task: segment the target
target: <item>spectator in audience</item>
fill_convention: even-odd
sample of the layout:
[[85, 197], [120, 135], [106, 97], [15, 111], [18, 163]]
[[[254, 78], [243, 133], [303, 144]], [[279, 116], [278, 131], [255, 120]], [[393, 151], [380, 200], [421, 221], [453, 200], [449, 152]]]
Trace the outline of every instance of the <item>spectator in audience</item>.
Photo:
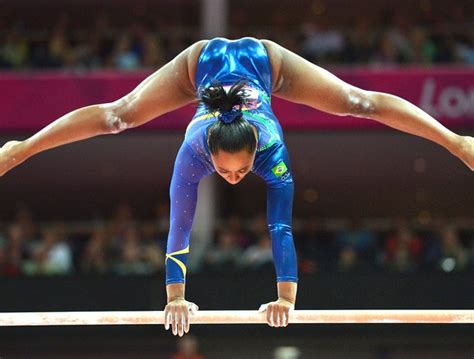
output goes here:
[[121, 256], [118, 262], [114, 268], [115, 273], [122, 275], [141, 275], [150, 274], [151, 272], [150, 268], [147, 265], [141, 258], [140, 248], [137, 243], [133, 242], [126, 242], [122, 247]]
[[270, 232], [268, 232], [267, 221], [265, 212], [259, 212], [253, 219], [250, 224], [250, 239], [251, 237], [250, 244], [258, 243], [257, 242], [258, 240], [265, 235], [266, 235]]
[[[377, 65], [389, 65], [401, 63], [418, 63], [422, 64], [456, 62], [473, 64], [473, 37], [468, 17], [464, 10], [456, 11], [451, 20], [447, 14], [437, 20], [435, 16], [414, 18], [412, 14], [401, 12], [382, 17], [376, 10], [370, 14], [354, 16], [352, 23], [346, 24], [344, 20], [331, 22], [324, 16], [303, 23], [299, 31], [294, 31], [294, 26], [288, 18], [279, 14], [273, 14], [271, 31], [263, 25], [257, 26], [252, 24], [253, 18], [241, 11], [233, 11], [229, 33], [230, 38], [252, 36], [259, 38], [269, 38], [317, 63], [373, 63]], [[72, 24], [67, 14], [61, 14], [56, 21], [47, 18], [48, 23], [53, 24], [52, 29], [14, 22], [7, 26], [0, 41], [0, 68], [14, 69], [33, 68], [63, 68], [76, 69], [110, 67], [128, 70], [159, 67], [176, 56], [183, 48], [197, 40], [198, 32], [182, 26], [171, 25], [163, 21], [155, 21], [155, 25], [146, 27], [146, 21], [115, 24], [102, 14], [97, 15], [93, 24]], [[370, 18], [382, 19], [380, 24]], [[377, 40], [375, 34], [382, 34]]]
[[165, 259], [164, 254], [165, 250], [164, 246], [166, 242], [166, 235], [161, 234], [161, 236], [158, 236], [156, 221], [151, 223], [143, 223], [140, 227], [142, 233], [143, 241], [142, 240], [143, 256], [144, 260], [152, 266], [154, 272], [161, 271], [164, 269], [164, 263]]
[[389, 25], [385, 32], [385, 37], [389, 39], [394, 48], [398, 62], [404, 63], [407, 59], [407, 54], [409, 50], [409, 44], [408, 35], [413, 26], [411, 19], [409, 14], [400, 13], [396, 12], [396, 13], [391, 14], [387, 20], [389, 23]]
[[198, 345], [199, 347], [198, 341], [196, 337], [192, 335], [186, 335], [185, 337], [178, 339], [177, 344], [178, 348], [178, 352], [172, 355], [171, 359], [205, 359], [205, 356], [199, 353]]
[[315, 216], [310, 216], [305, 222], [303, 231], [295, 237], [296, 247], [299, 257], [299, 268], [301, 273], [311, 274], [321, 270], [325, 271], [331, 267], [336, 260], [337, 254], [337, 249], [335, 245], [334, 240], [330, 233], [321, 228], [321, 221]]
[[423, 27], [417, 26], [410, 31], [409, 36], [409, 45], [407, 51], [407, 61], [411, 63], [421, 64], [428, 65], [433, 63], [436, 49], [434, 44], [429, 37], [427, 31]]
[[8, 68], [13, 69], [18, 69], [26, 66], [28, 62], [28, 39], [24, 35], [22, 31], [18, 28], [12, 28], [6, 33], [4, 42], [0, 44], [0, 67]]
[[99, 227], [94, 230], [86, 246], [81, 258], [81, 267], [82, 273], [87, 274], [104, 274], [109, 272], [110, 268], [110, 260], [107, 256], [107, 231], [103, 228]]
[[350, 246], [346, 246], [341, 249], [339, 255], [337, 266], [338, 271], [342, 272], [346, 272], [355, 271], [359, 269], [360, 265], [360, 261], [357, 253], [355, 249]]
[[374, 50], [375, 44], [375, 35], [373, 29], [374, 26], [370, 22], [369, 18], [365, 16], [361, 17], [356, 17], [354, 20], [354, 26], [352, 26], [352, 31], [348, 35], [348, 40], [346, 49], [344, 55], [344, 61], [360, 64], [361, 63], [368, 63]]
[[156, 232], [156, 238], [158, 239], [158, 243], [163, 251], [166, 251], [166, 243], [169, 229], [169, 225], [170, 221], [169, 218], [169, 214], [170, 210], [168, 201], [160, 201], [157, 205], [155, 209], [155, 215], [156, 217], [155, 222], [157, 227]]
[[244, 269], [248, 269], [252, 271], [261, 270], [261, 269], [273, 267], [272, 243], [269, 234], [262, 234], [257, 243], [247, 248], [242, 255], [240, 261], [239, 266]]
[[220, 272], [224, 271], [229, 272], [234, 270], [242, 254], [242, 249], [238, 245], [238, 234], [230, 230], [224, 230], [218, 234], [216, 246], [211, 247], [207, 252], [205, 259], [205, 263], [210, 269], [217, 270]]
[[114, 52], [112, 56], [112, 62], [115, 67], [120, 70], [134, 70], [140, 67], [140, 60], [139, 56], [132, 47], [132, 42], [130, 36], [127, 34], [122, 34], [117, 42]]
[[387, 32], [386, 32], [381, 35], [376, 45], [376, 48], [374, 52], [370, 62], [375, 65], [382, 65], [384, 66], [397, 64], [397, 63], [401, 62], [402, 58], [392, 36]]
[[27, 241], [33, 241], [35, 238], [37, 229], [31, 212], [26, 205], [20, 204], [15, 215], [14, 223], [21, 227], [24, 233], [24, 237], [25, 237]]
[[140, 244], [140, 236], [138, 230], [134, 225], [130, 225], [124, 230], [123, 235], [116, 244], [119, 246], [119, 256], [114, 267], [114, 272], [123, 275], [131, 275], [148, 274], [150, 271], [147, 265], [142, 259]]
[[398, 222], [395, 232], [386, 240], [385, 244], [384, 257], [383, 259], [384, 265], [387, 269], [398, 272], [411, 272], [417, 269], [422, 259], [423, 251], [423, 242], [419, 237], [415, 235], [405, 219]]
[[9, 276], [11, 277], [20, 275], [22, 271], [22, 261], [27, 258], [26, 244], [27, 240], [23, 227], [17, 224], [12, 224], [8, 227], [7, 238], [0, 243], [0, 276]]
[[460, 242], [456, 227], [452, 224], [444, 224], [439, 231], [439, 240], [432, 247], [428, 255], [431, 262], [435, 264], [438, 269], [445, 272], [462, 271], [466, 270], [468, 267], [470, 259], [468, 250], [464, 248], [461, 242]]
[[469, 246], [468, 249], [470, 252], [470, 266], [471, 270], [474, 269], [474, 229], [471, 233], [471, 238], [469, 239], [468, 246]]
[[108, 67], [112, 66], [112, 56], [115, 46], [115, 41], [116, 33], [108, 17], [103, 14], [99, 14], [95, 19], [95, 22], [93, 27], [94, 47], [94, 52], [97, 57], [96, 63], [101, 67]]
[[25, 271], [31, 275], [64, 275], [71, 274], [73, 270], [72, 252], [65, 238], [65, 232], [62, 225], [55, 225], [44, 230], [42, 239], [33, 246], [32, 261], [27, 262], [25, 265]]
[[[439, 226], [438, 237], [427, 243], [432, 229], [426, 227], [426, 234], [416, 235], [406, 219], [397, 219], [395, 228], [383, 242], [380, 254], [381, 264], [387, 269], [398, 272], [409, 272], [418, 271], [425, 260], [430, 266], [447, 272], [467, 270], [474, 260], [474, 233], [470, 222], [460, 222], [462, 232], [448, 218], [433, 224]], [[156, 225], [148, 226], [141, 221], [140, 228], [132, 218], [129, 205], [118, 208], [115, 219], [122, 218], [126, 224], [120, 227], [120, 236], [115, 238], [115, 251], [105, 225], [94, 228], [78, 260], [82, 274], [103, 274], [113, 272], [121, 274], [146, 275], [162, 271], [164, 266], [164, 252], [156, 239]], [[17, 276], [25, 273], [30, 275], [41, 274], [46, 275], [71, 273], [73, 267], [70, 248], [66, 241], [64, 225], [46, 229], [41, 240], [34, 241], [35, 225], [30, 211], [23, 204], [18, 210], [4, 237], [0, 237], [0, 276]], [[352, 219], [351, 229], [340, 233], [334, 238], [333, 232], [322, 229], [321, 220], [311, 215], [304, 223], [303, 230], [295, 235], [301, 273], [311, 274], [318, 270], [326, 272], [334, 267], [342, 272], [372, 269], [373, 233], [362, 228], [358, 219]], [[256, 244], [244, 250], [240, 243], [246, 243], [246, 232], [238, 215], [233, 215], [224, 221], [225, 225], [217, 234], [216, 245], [210, 248], [205, 259], [208, 268], [221, 272], [246, 269], [255, 270], [271, 267], [272, 259], [271, 244], [263, 212], [254, 219], [252, 226], [254, 233], [259, 234]], [[167, 205], [165, 201], [157, 206], [159, 217], [167, 215]]]
[[164, 252], [157, 242], [151, 239], [143, 241], [142, 250], [143, 259], [150, 269], [150, 273], [155, 273], [160, 272], [164, 270], [164, 266], [165, 258]]
[[297, 359], [301, 358], [302, 353], [300, 349], [298, 347], [290, 346], [279, 346], [274, 349], [273, 354], [273, 359]]
[[[7, 252], [6, 254], [5, 244], [2, 242], [0, 245], [0, 277], [11, 276], [10, 271], [10, 267], [8, 261]], [[19, 272], [16, 269], [13, 274], [14, 275], [18, 275]]]
[[302, 47], [302, 55], [310, 61], [317, 63], [338, 62], [345, 47], [345, 41], [341, 32], [331, 27], [326, 19], [321, 18], [316, 22], [307, 22], [302, 25], [303, 40]]
[[144, 36], [143, 43], [143, 67], [153, 69], [158, 68], [165, 64], [165, 60], [164, 56], [162, 43], [160, 38], [154, 34], [151, 33]]
[[243, 249], [247, 248], [250, 244], [250, 237], [248, 233], [244, 230], [242, 221], [242, 217], [237, 214], [232, 214], [234, 215], [229, 216], [226, 222], [226, 229], [231, 232], [234, 236], [236, 241], [237, 246]]
[[74, 71], [93, 70], [99, 68], [103, 66], [103, 62], [99, 55], [99, 34], [93, 33], [93, 29], [88, 29], [85, 33], [83, 41], [79, 41], [72, 50], [72, 56], [69, 57], [70, 61], [70, 66]]
[[144, 245], [139, 229], [134, 225], [130, 225], [125, 229], [120, 245], [120, 257], [113, 270], [118, 274], [125, 275], [130, 275], [151, 274], [157, 271], [164, 266], [164, 256], [160, 249], [152, 244]]
[[59, 18], [53, 29], [52, 33], [49, 39], [48, 50], [51, 63], [56, 67], [70, 67], [72, 60], [73, 54], [73, 50], [70, 44], [70, 40], [67, 31], [70, 25], [69, 17], [63, 13]]
[[[374, 264], [375, 237], [374, 233], [367, 229], [363, 228], [360, 219], [354, 217], [351, 219], [350, 228], [342, 231], [337, 234], [337, 243], [340, 250], [339, 257], [339, 266], [343, 262], [351, 262], [355, 269], [355, 263], [366, 263], [370, 265]], [[353, 254], [356, 258], [354, 259], [348, 260]], [[348, 258], [341, 258], [341, 256], [347, 256]], [[349, 248], [353, 250], [353, 253]]]
[[166, 39], [166, 58], [167, 60], [172, 59], [181, 52], [184, 47], [186, 46], [185, 41], [183, 34], [179, 29], [175, 28], [174, 31], [171, 31], [167, 34]]
[[474, 33], [472, 32], [464, 35], [460, 37], [460, 39], [456, 42], [455, 49], [455, 53], [457, 58], [459, 62], [464, 63], [470, 65], [474, 65]]
[[453, 63], [455, 59], [455, 42], [453, 37], [450, 33], [438, 32], [433, 35], [433, 41], [436, 45], [436, 51], [434, 57], [434, 63], [441, 64]]
[[108, 231], [112, 239], [112, 246], [119, 246], [120, 241], [126, 229], [135, 224], [135, 220], [132, 208], [127, 202], [123, 201], [117, 207], [114, 215], [110, 221], [108, 227]]

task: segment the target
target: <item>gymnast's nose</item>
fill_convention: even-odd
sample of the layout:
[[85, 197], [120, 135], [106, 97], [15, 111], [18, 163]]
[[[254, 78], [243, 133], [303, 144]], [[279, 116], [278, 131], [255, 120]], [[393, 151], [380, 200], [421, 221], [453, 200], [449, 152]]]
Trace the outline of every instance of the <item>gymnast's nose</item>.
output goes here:
[[235, 173], [231, 173], [227, 178], [227, 181], [232, 184], [235, 184], [239, 182], [241, 178], [239, 174]]

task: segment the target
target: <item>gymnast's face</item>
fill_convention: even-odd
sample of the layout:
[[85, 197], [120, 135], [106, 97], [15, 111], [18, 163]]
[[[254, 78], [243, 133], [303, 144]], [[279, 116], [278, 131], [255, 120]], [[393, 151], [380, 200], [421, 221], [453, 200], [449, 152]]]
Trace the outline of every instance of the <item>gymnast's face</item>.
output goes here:
[[[232, 153], [222, 150], [218, 150], [218, 152], [213, 154], [211, 152], [211, 158], [216, 172], [229, 183], [234, 185], [240, 182], [252, 169], [256, 153], [256, 149], [252, 152], [247, 149], [240, 150], [242, 151]], [[258, 145], [258, 131], [256, 127], [252, 125], [252, 127], [256, 141], [256, 148]]]
[[246, 150], [235, 153], [230, 153], [221, 150], [214, 155], [211, 156], [212, 161], [217, 173], [229, 183], [234, 185], [240, 182], [251, 170], [253, 166], [256, 150], [252, 153]]

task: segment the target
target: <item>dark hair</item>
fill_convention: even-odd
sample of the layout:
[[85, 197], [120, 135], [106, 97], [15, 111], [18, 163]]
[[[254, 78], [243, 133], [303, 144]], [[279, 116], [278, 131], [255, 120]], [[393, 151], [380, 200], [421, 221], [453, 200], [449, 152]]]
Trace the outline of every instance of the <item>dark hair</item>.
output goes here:
[[242, 117], [242, 106], [246, 104], [247, 100], [247, 94], [242, 88], [247, 84], [247, 80], [240, 80], [233, 84], [227, 93], [221, 83], [217, 80], [213, 80], [210, 86], [201, 90], [199, 96], [200, 100], [206, 107], [210, 113], [220, 112], [218, 118], [209, 130], [208, 139], [209, 149], [212, 154], [216, 154], [220, 150], [231, 153], [235, 153], [246, 149], [250, 154], [256, 149], [257, 143], [254, 129], [250, 123]]

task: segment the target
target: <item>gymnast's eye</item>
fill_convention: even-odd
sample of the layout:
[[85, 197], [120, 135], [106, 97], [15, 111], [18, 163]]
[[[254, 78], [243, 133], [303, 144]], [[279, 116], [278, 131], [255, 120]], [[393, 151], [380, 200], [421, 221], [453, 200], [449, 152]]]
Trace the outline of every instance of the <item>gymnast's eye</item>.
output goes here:
[[245, 174], [246, 173], [248, 169], [246, 168], [244, 169], [239, 170], [240, 175], [241, 174]]

